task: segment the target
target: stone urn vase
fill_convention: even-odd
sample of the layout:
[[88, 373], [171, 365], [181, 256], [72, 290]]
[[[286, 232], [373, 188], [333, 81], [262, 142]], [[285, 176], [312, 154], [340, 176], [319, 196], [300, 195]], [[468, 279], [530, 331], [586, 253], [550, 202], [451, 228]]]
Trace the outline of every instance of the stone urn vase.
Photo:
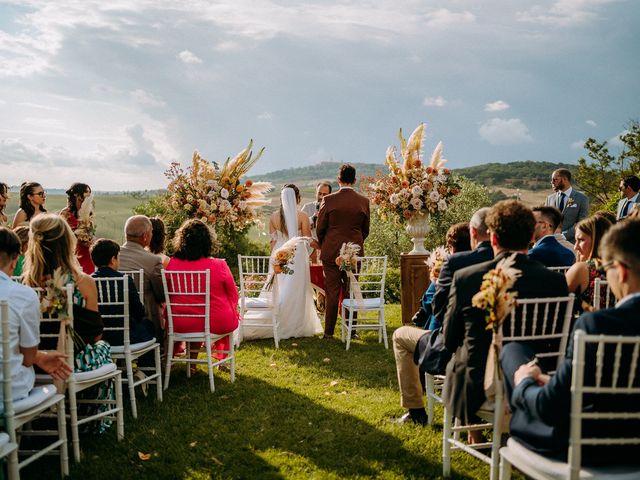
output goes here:
[[407, 221], [405, 228], [407, 233], [411, 238], [414, 245], [413, 249], [408, 253], [413, 255], [422, 254], [428, 254], [429, 252], [425, 249], [424, 240], [430, 229], [429, 222], [430, 218], [429, 214], [417, 214]]

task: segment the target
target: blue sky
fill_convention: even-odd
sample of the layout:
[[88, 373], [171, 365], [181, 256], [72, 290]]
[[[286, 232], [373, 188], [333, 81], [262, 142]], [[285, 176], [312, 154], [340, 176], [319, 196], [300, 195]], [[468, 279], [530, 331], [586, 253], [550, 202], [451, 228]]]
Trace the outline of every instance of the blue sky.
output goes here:
[[242, 149], [251, 137], [266, 152], [253, 171], [257, 173], [317, 163], [324, 160], [383, 163], [387, 146], [398, 143], [396, 133], [401, 126], [408, 135], [420, 122], [427, 122], [426, 156], [441, 139], [451, 168], [494, 162], [533, 160], [574, 162], [583, 155], [582, 142], [589, 137], [615, 140], [630, 119], [640, 118], [640, 32], [640, 2], [619, 0], [525, 0], [485, 1], [377, 0], [334, 1], [236, 0], [206, 1], [112, 0], [0, 1], [0, 180], [16, 185], [29, 178], [53, 189], [81, 180], [100, 190], [159, 188], [166, 184], [163, 172], [171, 160], [188, 164], [195, 148], [207, 159], [220, 161]]

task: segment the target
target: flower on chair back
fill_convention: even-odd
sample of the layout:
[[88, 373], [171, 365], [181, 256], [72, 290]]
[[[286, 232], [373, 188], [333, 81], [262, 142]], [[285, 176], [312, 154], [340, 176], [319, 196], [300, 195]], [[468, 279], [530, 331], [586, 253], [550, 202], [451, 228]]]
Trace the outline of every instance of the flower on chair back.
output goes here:
[[431, 253], [428, 258], [425, 262], [430, 270], [430, 275], [434, 281], [438, 279], [441, 270], [444, 263], [448, 259], [449, 254], [444, 246], [437, 246]]
[[344, 243], [341, 247], [339, 256], [336, 258], [335, 263], [339, 266], [340, 270], [350, 272], [355, 271], [357, 267], [357, 256], [360, 251], [360, 246], [352, 242]]

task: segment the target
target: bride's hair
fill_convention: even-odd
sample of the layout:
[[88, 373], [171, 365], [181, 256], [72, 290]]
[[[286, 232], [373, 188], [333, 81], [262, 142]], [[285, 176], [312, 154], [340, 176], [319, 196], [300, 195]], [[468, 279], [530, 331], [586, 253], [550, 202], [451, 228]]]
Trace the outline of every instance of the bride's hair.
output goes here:
[[[283, 233], [287, 236], [289, 236], [289, 233], [287, 229], [284, 212], [283, 208], [282, 201], [279, 209], [280, 225]], [[286, 188], [290, 188], [294, 190], [296, 199], [296, 203], [299, 203], [301, 199], [299, 189], [296, 185], [292, 184], [287, 184], [283, 186], [282, 190], [285, 190]]]

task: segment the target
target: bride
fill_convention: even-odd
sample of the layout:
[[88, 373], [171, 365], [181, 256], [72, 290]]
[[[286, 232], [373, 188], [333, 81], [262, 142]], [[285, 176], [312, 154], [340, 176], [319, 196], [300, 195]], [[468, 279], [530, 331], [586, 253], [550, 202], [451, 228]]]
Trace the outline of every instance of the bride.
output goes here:
[[[291, 266], [293, 274], [283, 274], [277, 275], [278, 286], [277, 290], [278, 314], [279, 326], [278, 331], [280, 339], [312, 336], [323, 331], [320, 320], [315, 309], [310, 278], [309, 257], [309, 242], [311, 235], [309, 217], [298, 209], [301, 199], [299, 190], [294, 184], [286, 184], [281, 191], [281, 207], [271, 215], [269, 228], [271, 237], [271, 250], [272, 254], [291, 238], [301, 237]], [[256, 329], [248, 327], [244, 333], [245, 339], [262, 338], [270, 338], [274, 333], [268, 329]]]

